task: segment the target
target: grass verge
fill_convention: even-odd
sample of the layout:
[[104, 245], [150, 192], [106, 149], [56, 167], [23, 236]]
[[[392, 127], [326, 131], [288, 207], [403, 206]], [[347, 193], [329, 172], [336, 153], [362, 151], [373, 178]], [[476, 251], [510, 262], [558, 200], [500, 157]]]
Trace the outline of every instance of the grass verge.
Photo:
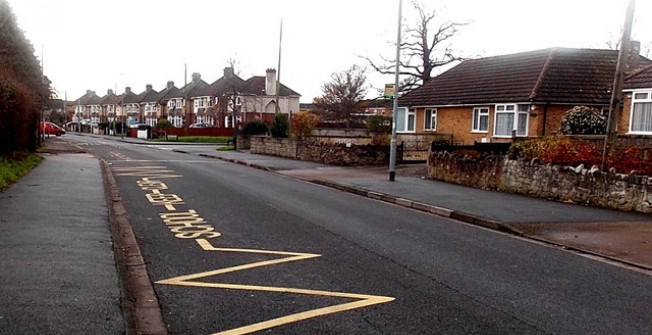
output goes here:
[[217, 151], [230, 151], [235, 150], [235, 147], [231, 145], [228, 145], [224, 146], [216, 148]]
[[[232, 137], [218, 136], [180, 136], [174, 141], [177, 142], [200, 143], [226, 143], [232, 140]], [[164, 142], [169, 141], [164, 137], [156, 139], [152, 139], [151, 141], [158, 142]]]
[[29, 172], [30, 170], [39, 165], [42, 160], [40, 156], [34, 154], [24, 153], [15, 153], [7, 157], [0, 157], [0, 190], [3, 190]]

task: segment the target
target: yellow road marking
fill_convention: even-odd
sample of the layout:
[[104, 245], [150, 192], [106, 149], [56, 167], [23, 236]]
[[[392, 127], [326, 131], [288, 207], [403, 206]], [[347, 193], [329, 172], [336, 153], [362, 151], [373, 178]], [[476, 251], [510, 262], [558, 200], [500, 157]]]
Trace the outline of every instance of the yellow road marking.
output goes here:
[[199, 287], [223, 289], [273, 292], [356, 299], [356, 301], [316, 309], [293, 314], [217, 333], [213, 335], [241, 335], [321, 316], [393, 301], [395, 299], [390, 297], [348, 293], [281, 287], [212, 283], [197, 281], [198, 279], [260, 267], [313, 258], [322, 256], [317, 254], [251, 249], [216, 248], [206, 239], [196, 239], [201, 248], [208, 251], [249, 253], [287, 256], [281, 258], [241, 265], [199, 273], [176, 277], [155, 282], [158, 284]]
[[182, 177], [182, 175], [176, 174], [174, 170], [169, 169], [165, 166], [153, 165], [151, 166], [140, 166], [118, 167], [113, 167], [113, 171], [117, 174], [115, 175], [124, 176], [148, 177], [161, 178], [177, 178]]

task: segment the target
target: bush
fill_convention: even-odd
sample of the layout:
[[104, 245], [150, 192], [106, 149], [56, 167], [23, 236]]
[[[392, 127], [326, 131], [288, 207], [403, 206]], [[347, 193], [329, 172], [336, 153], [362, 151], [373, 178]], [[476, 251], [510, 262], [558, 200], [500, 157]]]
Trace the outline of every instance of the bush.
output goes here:
[[286, 114], [276, 114], [273, 121], [270, 131], [273, 137], [286, 138], [288, 137], [288, 132], [289, 128], [288, 119]]
[[391, 133], [392, 117], [390, 117], [379, 115], [373, 115], [368, 117], [367, 124], [367, 128], [368, 132], [373, 133]]
[[320, 121], [319, 116], [313, 113], [303, 111], [297, 113], [293, 115], [291, 124], [292, 132], [296, 136], [301, 139], [307, 136], [311, 135], [312, 131], [315, 127]]
[[265, 123], [260, 120], [253, 120], [244, 124], [243, 128], [240, 130], [240, 134], [248, 136], [263, 135], [268, 133], [269, 129], [269, 127]]
[[594, 108], [583, 106], [576, 106], [565, 113], [562, 118], [561, 127], [561, 133], [567, 135], [598, 135], [606, 133], [607, 119], [602, 113], [602, 112]]
[[155, 128], [162, 130], [173, 127], [172, 123], [168, 120], [164, 118], [158, 120], [155, 126]]
[[[520, 158], [529, 159], [538, 158], [541, 163], [545, 164], [549, 163], [553, 164], [575, 166], [583, 164], [587, 167], [595, 165], [600, 166], [602, 163], [602, 147], [597, 145], [593, 142], [567, 137], [545, 137], [525, 140], [514, 143], [510, 149], [510, 154], [512, 158]], [[621, 147], [611, 152], [605, 163], [608, 168], [613, 168], [620, 173], [629, 173], [636, 170], [638, 174], [648, 175], [652, 175], [652, 161], [645, 155], [650, 155], [648, 150], [636, 147]]]

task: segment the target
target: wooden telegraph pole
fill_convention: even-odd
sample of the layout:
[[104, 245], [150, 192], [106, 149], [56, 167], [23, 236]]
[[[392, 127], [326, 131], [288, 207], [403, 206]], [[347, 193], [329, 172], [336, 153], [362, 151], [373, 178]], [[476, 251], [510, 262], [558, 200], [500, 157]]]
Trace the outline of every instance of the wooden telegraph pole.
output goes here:
[[635, 0], [630, 0], [626, 12], [626, 17], [620, 44], [620, 48], [617, 62], [617, 66], [612, 89], [612, 94], [610, 103], [608, 121], [603, 150], [601, 169], [605, 171], [607, 158], [615, 146], [617, 131], [617, 125], [620, 118], [620, 111], [622, 90], [624, 75], [627, 65], [628, 55], [630, 51], [630, 39], [634, 14], [635, 4]]

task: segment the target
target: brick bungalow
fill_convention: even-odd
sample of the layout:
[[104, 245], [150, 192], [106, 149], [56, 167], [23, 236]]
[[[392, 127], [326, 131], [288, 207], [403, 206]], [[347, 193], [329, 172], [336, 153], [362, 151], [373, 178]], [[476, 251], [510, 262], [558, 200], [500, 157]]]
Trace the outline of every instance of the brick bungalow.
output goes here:
[[[550, 48], [540, 50], [469, 60], [463, 62], [400, 98], [397, 114], [397, 132], [421, 134], [433, 133], [451, 134], [454, 142], [468, 144], [479, 142], [510, 141], [512, 137], [540, 136], [555, 134], [559, 131], [562, 114], [573, 107], [582, 105], [608, 110], [611, 95], [610, 91], [616, 67], [618, 51], [608, 50], [561, 48]], [[649, 59], [639, 56], [636, 49], [630, 58], [631, 73], [652, 63]]]

